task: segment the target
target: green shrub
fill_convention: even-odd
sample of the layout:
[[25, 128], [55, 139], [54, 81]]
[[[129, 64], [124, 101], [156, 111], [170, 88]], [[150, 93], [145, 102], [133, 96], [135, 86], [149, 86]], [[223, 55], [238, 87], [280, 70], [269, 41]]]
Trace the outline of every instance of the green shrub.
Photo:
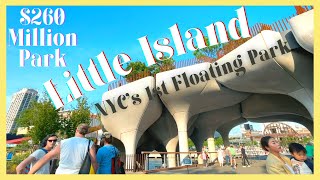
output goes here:
[[26, 151], [28, 152], [21, 152], [21, 154], [17, 154], [16, 152], [11, 161], [7, 161], [7, 166], [6, 170], [7, 169], [6, 173], [9, 174], [15, 174], [16, 172], [16, 167], [25, 159], [30, 155], [30, 152]]

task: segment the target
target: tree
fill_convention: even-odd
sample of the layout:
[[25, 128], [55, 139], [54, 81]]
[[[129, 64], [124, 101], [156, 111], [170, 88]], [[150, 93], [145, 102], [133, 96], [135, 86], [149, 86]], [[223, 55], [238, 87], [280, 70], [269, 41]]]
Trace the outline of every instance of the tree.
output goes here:
[[148, 67], [143, 63], [139, 61], [134, 62], [130, 62], [126, 68], [124, 69], [129, 70], [131, 67], [132, 69], [131, 73], [125, 76], [128, 82], [131, 82], [141, 78], [145, 77], [149, 75], [154, 75], [160, 72], [170, 70], [175, 68], [173, 59], [166, 56], [165, 56], [160, 60], [156, 59], [156, 64], [154, 64]]
[[58, 132], [60, 128], [58, 110], [56, 110], [54, 106], [47, 97], [46, 94], [39, 102], [33, 101], [31, 103], [29, 108], [23, 111], [17, 121], [18, 126], [21, 127], [25, 127], [29, 128], [28, 134], [31, 138], [34, 144], [37, 144], [44, 138], [49, 134]]
[[215, 138], [215, 146], [222, 146], [223, 144], [223, 140], [221, 136], [217, 138]]
[[156, 59], [156, 64], [149, 66], [148, 69], [151, 73], [153, 75], [154, 75], [160, 72], [170, 70], [175, 68], [174, 65], [175, 60], [171, 57], [170, 59], [168, 56], [164, 56], [161, 60]]
[[62, 131], [61, 134], [65, 136], [66, 138], [73, 137], [76, 129], [79, 124], [84, 123], [89, 124], [90, 122], [90, 108], [88, 105], [87, 98], [85, 97], [81, 97], [77, 99], [77, 108], [72, 111], [69, 119], [65, 119], [63, 120], [64, 122], [62, 128], [61, 127]]
[[195, 146], [193, 142], [189, 137], [188, 139], [188, 149], [190, 150], [194, 150], [195, 148]]
[[211, 59], [217, 58], [217, 52], [221, 49], [223, 48], [223, 44], [219, 44], [211, 46], [209, 46], [210, 44], [208, 37], [204, 37], [205, 41], [205, 43], [207, 47], [200, 49], [195, 50], [193, 53], [193, 54], [198, 60], [202, 59], [206, 57], [213, 58]]
[[206, 139], [203, 143], [203, 148], [204, 146], [208, 147], [208, 141]]
[[135, 62], [130, 62], [126, 68], [126, 70], [129, 70], [131, 67], [132, 69], [131, 73], [126, 76], [126, 78], [128, 78], [132, 77], [132, 76], [142, 72], [145, 71], [149, 70], [148, 69], [148, 68], [143, 62], [137, 61]]

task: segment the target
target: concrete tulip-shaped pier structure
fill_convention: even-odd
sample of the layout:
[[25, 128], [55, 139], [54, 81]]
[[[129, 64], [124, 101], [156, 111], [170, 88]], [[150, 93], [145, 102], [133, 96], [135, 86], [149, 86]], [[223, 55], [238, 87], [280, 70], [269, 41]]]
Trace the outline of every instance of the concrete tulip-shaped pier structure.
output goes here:
[[[286, 50], [288, 48], [280, 48], [286, 45], [281, 36], [280, 33], [272, 31], [262, 31], [262, 32], [237, 48], [220, 59], [218, 62], [222, 64], [231, 61], [240, 55], [243, 61], [242, 63], [246, 70], [245, 75], [239, 77], [234, 73], [230, 73], [216, 78], [218, 82], [235, 91], [255, 93], [268, 94], [272, 93], [277, 94], [285, 94], [291, 96], [301, 102], [308, 110], [313, 117], [313, 97], [310, 92], [313, 91], [313, 83], [312, 59], [306, 59], [308, 55], [304, 56], [293, 56], [291, 52]], [[300, 68], [307, 70], [305, 73], [300, 72]], [[256, 50], [257, 53], [255, 57], [252, 49]], [[276, 57], [267, 59], [265, 56], [272, 57], [272, 54]], [[287, 62], [287, 65], [284, 67], [280, 66], [286, 63], [283, 62]], [[252, 52], [253, 55], [250, 58], [250, 53], [247, 52]], [[262, 52], [263, 55], [259, 55], [258, 52]], [[273, 53], [269, 49], [272, 48]], [[300, 67], [305, 64], [307, 66]], [[291, 71], [287, 70], [291, 67]]]
[[224, 108], [210, 111], [209, 112], [201, 113], [197, 120], [195, 124], [195, 128], [198, 129], [190, 137], [194, 143], [196, 147], [197, 151], [201, 151], [202, 147], [204, 141], [209, 138], [212, 137], [216, 129], [219, 125], [227, 123], [238, 119], [241, 118], [240, 107], [238, 104], [237, 105]]
[[[175, 152], [179, 142], [179, 152], [188, 152], [188, 136], [192, 139], [196, 145], [197, 150], [200, 151], [204, 140], [209, 138], [209, 151], [214, 150], [213, 134], [216, 130], [222, 135], [225, 145], [229, 145], [228, 136], [231, 129], [235, 126], [248, 121], [258, 122], [289, 121], [296, 122], [305, 125], [313, 134], [313, 10], [290, 19], [291, 31], [285, 31], [280, 33], [268, 30], [263, 31], [213, 63], [203, 63], [159, 73], [155, 77], [147, 77], [104, 93], [101, 106], [108, 114], [102, 116], [102, 122], [105, 128], [124, 144], [126, 154], [135, 154], [137, 146], [139, 141], [139, 150], [156, 148], [164, 149], [168, 152]], [[168, 167], [175, 167], [176, 160], [172, 158], [168, 163]], [[180, 162], [184, 159], [187, 154], [180, 154]], [[110, 105], [111, 101], [114, 105], [113, 109]]]
[[[165, 147], [167, 152], [176, 152], [178, 140], [178, 131], [177, 126], [172, 116], [169, 111], [165, 108], [163, 108], [163, 112], [161, 116], [148, 130], [149, 134], [153, 136], [157, 139], [160, 140]], [[175, 154], [168, 154], [167, 157], [168, 163], [168, 167], [175, 167], [176, 165], [176, 158]]]
[[[104, 93], [102, 100], [102, 106], [109, 115], [102, 115], [101, 120], [104, 126], [112, 135], [124, 143], [125, 149], [127, 155], [132, 155], [136, 153], [137, 144], [139, 140], [142, 135], [160, 116], [162, 112], [162, 106], [157, 96], [150, 100], [146, 91], [145, 88], [154, 88], [155, 84], [153, 77], [147, 77]], [[106, 102], [109, 98], [115, 105], [118, 112], [112, 113], [112, 108]], [[132, 96], [138, 94], [140, 99], [141, 99], [140, 103], [133, 100]], [[119, 107], [119, 101], [121, 101], [123, 106], [127, 107], [127, 109], [123, 109]]]
[[[231, 102], [239, 102], [243, 100], [247, 97], [247, 94], [239, 92], [232, 91], [219, 85], [212, 77], [210, 80], [209, 73], [210, 63], [203, 63], [184, 68], [176, 69], [156, 74], [156, 80], [157, 84], [161, 84], [165, 82], [169, 94], [161, 96], [160, 98], [174, 118], [177, 124], [179, 141], [179, 148], [180, 152], [188, 152], [188, 125], [190, 118], [194, 115], [214, 109], [218, 109], [229, 106]], [[181, 162], [187, 154], [181, 154], [180, 158]]]
[[294, 35], [296, 40], [299, 44], [302, 47], [309, 52], [313, 54], [314, 44], [314, 17], [313, 19], [314, 14], [314, 10], [310, 10], [310, 11], [304, 13], [298, 16], [296, 16], [290, 19], [289, 22], [290, 26], [292, 27], [292, 31]]

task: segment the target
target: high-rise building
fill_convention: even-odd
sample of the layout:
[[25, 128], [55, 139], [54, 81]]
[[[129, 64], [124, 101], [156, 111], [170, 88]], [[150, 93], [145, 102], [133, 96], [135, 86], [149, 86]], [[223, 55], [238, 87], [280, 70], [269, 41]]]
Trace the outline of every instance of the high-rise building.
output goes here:
[[23, 88], [23, 89], [18, 92], [14, 93], [12, 97], [11, 103], [9, 109], [7, 113], [6, 120], [6, 133], [8, 133], [12, 132], [17, 128], [16, 125], [16, 121], [19, 117], [22, 111], [28, 108], [30, 104], [31, 100], [38, 100], [39, 96], [37, 91], [32, 89]]

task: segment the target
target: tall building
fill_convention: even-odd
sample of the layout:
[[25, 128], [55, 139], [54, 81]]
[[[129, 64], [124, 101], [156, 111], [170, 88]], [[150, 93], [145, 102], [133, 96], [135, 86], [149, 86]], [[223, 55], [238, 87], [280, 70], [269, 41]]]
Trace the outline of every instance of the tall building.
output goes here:
[[35, 99], [37, 101], [39, 97], [38, 93], [36, 90], [24, 88], [18, 92], [14, 93], [12, 97], [11, 103], [9, 109], [7, 113], [6, 120], [6, 133], [8, 133], [12, 132], [17, 128], [16, 125], [16, 121], [19, 117], [22, 111], [28, 108], [30, 104], [31, 100]]

